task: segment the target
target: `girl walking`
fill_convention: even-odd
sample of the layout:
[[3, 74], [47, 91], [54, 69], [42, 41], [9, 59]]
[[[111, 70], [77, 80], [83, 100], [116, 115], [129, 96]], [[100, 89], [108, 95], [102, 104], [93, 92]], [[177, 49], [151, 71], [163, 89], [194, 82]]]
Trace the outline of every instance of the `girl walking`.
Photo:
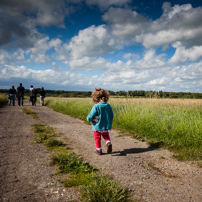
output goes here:
[[101, 141], [101, 136], [103, 137], [106, 143], [107, 149], [107, 153], [111, 153], [112, 151], [112, 147], [111, 140], [109, 134], [110, 131], [112, 127], [112, 123], [114, 115], [111, 106], [107, 103], [109, 98], [109, 94], [108, 91], [100, 88], [95, 88], [94, 92], [92, 94], [92, 99], [95, 104], [91, 110], [87, 117], [87, 121], [91, 122], [92, 124], [92, 129], [94, 132], [94, 136], [96, 147], [96, 153], [101, 156], [102, 152]]

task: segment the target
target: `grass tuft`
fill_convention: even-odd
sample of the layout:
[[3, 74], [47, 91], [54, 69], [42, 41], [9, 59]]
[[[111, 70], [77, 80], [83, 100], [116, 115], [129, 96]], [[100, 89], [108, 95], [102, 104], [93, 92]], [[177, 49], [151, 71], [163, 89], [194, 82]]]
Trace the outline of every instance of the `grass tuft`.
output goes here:
[[[53, 128], [48, 126], [44, 124], [34, 124], [33, 126], [33, 130], [35, 134], [34, 133], [34, 138], [37, 143], [47, 143], [51, 146], [51, 144], [60, 144], [62, 143], [59, 143], [55, 140], [55, 141], [53, 139], [56, 135]], [[57, 142], [57, 143], [51, 143], [52, 142]], [[48, 143], [49, 142], [50, 140], [50, 143]]]
[[107, 177], [105, 176], [101, 176], [103, 177], [94, 177], [89, 185], [85, 186], [82, 187], [82, 201], [87, 202], [108, 202], [106, 201], [115, 202], [125, 202], [129, 201], [128, 197], [128, 193], [127, 191], [120, 183], [113, 180], [111, 180]]
[[74, 153], [69, 153], [65, 154], [57, 154], [52, 156], [51, 159], [51, 164], [54, 165], [58, 165], [61, 173], [70, 173], [70, 172], [74, 174], [81, 173], [90, 173], [97, 170], [97, 169], [92, 167], [88, 162], [82, 160], [82, 158]]
[[48, 139], [48, 141], [46, 142], [46, 146], [49, 147], [59, 147], [64, 146], [63, 142], [54, 138], [52, 138]]
[[30, 115], [35, 119], [38, 119], [38, 117], [36, 113], [33, 109], [24, 107], [22, 110], [23, 113]]
[[97, 176], [96, 173], [92, 172], [93, 173], [88, 173], [82, 174], [84, 173], [71, 174], [71, 176], [67, 179], [60, 182], [66, 187], [71, 187], [80, 186], [78, 187], [82, 186], [86, 186], [92, 183], [93, 179], [93, 177], [96, 177]]

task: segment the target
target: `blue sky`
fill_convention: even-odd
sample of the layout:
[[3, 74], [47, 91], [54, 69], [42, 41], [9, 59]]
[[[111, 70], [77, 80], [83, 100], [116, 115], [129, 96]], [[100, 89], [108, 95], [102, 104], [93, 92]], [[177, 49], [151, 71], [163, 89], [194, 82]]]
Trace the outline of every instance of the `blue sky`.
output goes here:
[[202, 2], [198, 0], [174, 0], [170, 1], [154, 0], [147, 1], [137, 0], [43, 0], [23, 0], [19, 1], [7, 0], [0, 0], [0, 89], [9, 89], [13, 84], [16, 88], [21, 81], [26, 89], [33, 85], [37, 88], [43, 87], [47, 89], [57, 90], [90, 91], [97, 87], [115, 91], [124, 90], [157, 90], [180, 92], [202, 92]]

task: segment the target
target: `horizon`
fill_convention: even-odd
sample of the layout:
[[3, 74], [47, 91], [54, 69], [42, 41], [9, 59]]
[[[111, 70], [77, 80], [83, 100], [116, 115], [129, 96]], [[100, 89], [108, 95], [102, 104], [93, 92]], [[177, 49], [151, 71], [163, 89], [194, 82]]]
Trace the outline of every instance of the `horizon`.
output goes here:
[[[201, 92], [196, 92], [192, 90], [188, 91], [184, 92], [186, 91], [175, 91], [159, 90], [150, 90], [136, 89], [130, 90], [132, 89], [126, 90], [116, 90], [106, 89], [105, 87], [105, 90], [116, 92], [121, 91], [126, 91], [124, 92], [133, 91], [146, 91], [161, 92], [159, 91], [166, 92], [172, 92], [179, 93], [177, 92], [190, 93], [199, 93]], [[50, 90], [57, 91], [62, 91], [77, 92], [90, 92], [88, 91], [92, 92], [94, 91], [94, 87], [92, 90], [72, 90], [56, 89], [51, 89], [47, 88], [47, 89], [44, 88], [44, 90], [49, 90], [52, 91]], [[0, 88], [0, 90], [9, 90], [11, 87], [7, 88]], [[36, 89], [40, 89], [42, 87], [33, 87]], [[26, 88], [25, 86], [25, 90], [29, 90], [30, 88], [31, 87]], [[16, 90], [19, 85], [13, 87], [15, 88]]]

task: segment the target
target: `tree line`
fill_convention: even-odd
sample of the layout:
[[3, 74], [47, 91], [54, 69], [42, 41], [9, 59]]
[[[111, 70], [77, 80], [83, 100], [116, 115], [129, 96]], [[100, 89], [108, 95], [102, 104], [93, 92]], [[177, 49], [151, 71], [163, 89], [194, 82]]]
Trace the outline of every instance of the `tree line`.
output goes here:
[[139, 90], [135, 90], [133, 91], [119, 91], [115, 92], [113, 91], [109, 91], [110, 93], [110, 95], [117, 96], [134, 97], [141, 98], [188, 98], [201, 99], [202, 97], [202, 93], [188, 92], [174, 92], [156, 91], [149, 91]]
[[[188, 98], [201, 99], [202, 97], [202, 93], [188, 92], [175, 92], [155, 91], [151, 91], [137, 90], [131, 91], [133, 90], [127, 91], [113, 91], [109, 90], [110, 96], [115, 97], [122, 97], [141, 98]], [[55, 90], [46, 90], [46, 96], [51, 97], [91, 97], [92, 92], [90, 91], [75, 91]], [[0, 93], [8, 93], [9, 89], [0, 89]], [[28, 95], [29, 93], [29, 89], [25, 89], [25, 94]], [[39, 92], [40, 89], [38, 87], [37, 91]]]

